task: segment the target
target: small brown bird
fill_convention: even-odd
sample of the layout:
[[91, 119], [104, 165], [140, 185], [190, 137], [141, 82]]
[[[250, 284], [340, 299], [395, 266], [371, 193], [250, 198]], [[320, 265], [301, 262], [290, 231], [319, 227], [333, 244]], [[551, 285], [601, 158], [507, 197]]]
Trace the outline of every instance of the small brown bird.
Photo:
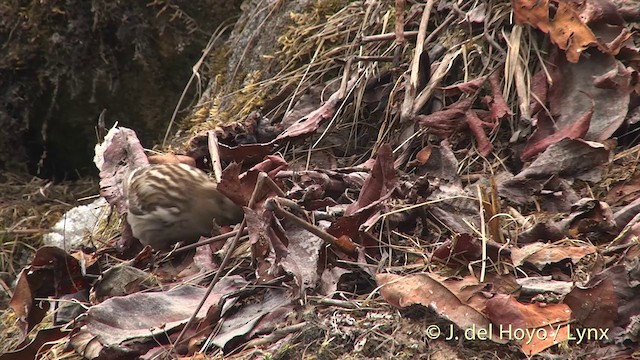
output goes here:
[[210, 235], [214, 222], [219, 225], [228, 225], [240, 222], [243, 216], [243, 210], [217, 190], [217, 185], [203, 172], [196, 168], [183, 164], [157, 164], [133, 170], [124, 181], [124, 194], [128, 204], [128, 212], [127, 219], [135, 236], [144, 245], [149, 245], [155, 249], [166, 249], [180, 241], [188, 243], [197, 241], [199, 237]]

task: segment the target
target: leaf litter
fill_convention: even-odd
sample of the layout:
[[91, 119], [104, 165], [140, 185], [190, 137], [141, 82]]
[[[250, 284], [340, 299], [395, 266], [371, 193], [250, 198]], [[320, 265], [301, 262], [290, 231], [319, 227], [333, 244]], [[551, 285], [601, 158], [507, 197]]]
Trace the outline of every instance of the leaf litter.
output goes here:
[[[610, 1], [519, 1], [488, 4], [468, 1], [411, 3], [400, 0], [394, 3], [375, 1], [347, 3], [312, 27], [293, 26], [281, 39], [282, 73], [244, 91], [257, 98], [270, 88], [275, 95], [252, 113], [229, 112], [228, 125], [198, 126], [177, 157], [147, 158], [132, 129], [113, 128], [95, 153], [101, 176], [101, 194], [115, 210], [121, 235], [99, 250], [68, 252], [50, 246], [39, 249], [32, 263], [21, 274], [11, 302], [23, 344], [0, 358], [13, 358], [35, 353], [46, 333], [53, 337], [41, 351], [76, 353], [88, 358], [153, 358], [193, 356], [197, 353], [246, 359], [273, 357], [353, 358], [523, 358], [537, 356], [630, 358], [637, 355], [640, 329], [640, 255], [636, 120], [640, 99], [639, 52], [632, 28], [640, 22], [637, 12], [620, 12]], [[212, 164], [228, 164], [220, 175], [219, 190], [245, 209], [244, 222], [193, 245], [158, 254], [137, 244], [123, 216], [122, 178], [128, 169], [149, 162], [182, 161], [210, 170]], [[37, 330], [47, 312], [51, 300], [57, 313], [48, 330]], [[301, 24], [306, 14], [292, 14], [292, 22]]]

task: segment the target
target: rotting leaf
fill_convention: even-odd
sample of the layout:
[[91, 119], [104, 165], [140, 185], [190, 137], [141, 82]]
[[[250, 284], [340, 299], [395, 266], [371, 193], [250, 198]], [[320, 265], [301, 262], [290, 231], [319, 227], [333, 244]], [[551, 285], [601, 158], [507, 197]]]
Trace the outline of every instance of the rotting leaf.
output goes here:
[[[463, 233], [455, 235], [452, 240], [447, 240], [433, 252], [433, 256], [452, 266], [457, 266], [458, 262], [465, 264], [482, 259], [482, 242], [478, 239], [467, 233]], [[499, 262], [501, 256], [508, 256], [511, 252], [507, 249], [503, 249], [502, 245], [488, 239], [487, 244], [487, 256], [491, 261], [495, 263]], [[449, 262], [454, 259], [457, 262]]]
[[118, 296], [122, 296], [148, 289], [158, 285], [157, 281], [148, 273], [134, 267], [125, 264], [121, 264], [110, 268], [103, 273], [99, 280], [94, 286], [94, 291], [97, 301], [101, 302], [111, 297]]
[[636, 175], [623, 182], [619, 183], [615, 185], [610, 189], [605, 197], [605, 201], [612, 206], [623, 206], [629, 204], [636, 199], [640, 198], [640, 175]]
[[[405, 276], [384, 273], [376, 275], [376, 281], [381, 288], [380, 292], [387, 302], [398, 308], [404, 308], [416, 304], [431, 308], [440, 316], [451, 321], [462, 330], [473, 329], [477, 331], [483, 329], [487, 331], [490, 327], [490, 321], [477, 309], [478, 303], [475, 308], [467, 304], [463, 299], [478, 298], [467, 294], [463, 296], [455, 290], [455, 287], [447, 287], [427, 273], [422, 273]], [[494, 334], [490, 339], [499, 343], [507, 342]]]
[[286, 226], [285, 234], [289, 242], [287, 248], [287, 255], [279, 262], [284, 270], [294, 275], [300, 294], [303, 294], [305, 290], [315, 288], [318, 281], [318, 272], [320, 251], [324, 244], [323, 240], [306, 230], [294, 225], [295, 226]]
[[245, 219], [247, 223], [247, 228], [249, 232], [249, 239], [251, 246], [252, 257], [256, 263], [256, 275], [258, 283], [266, 282], [277, 277], [277, 265], [281, 260], [282, 256], [286, 253], [286, 246], [282, 243], [269, 224], [271, 220], [271, 212], [261, 211], [255, 211], [245, 207]]
[[78, 260], [62, 249], [54, 246], [44, 246], [37, 250], [31, 265], [21, 272], [10, 304], [19, 320], [20, 328], [23, 339], [29, 331], [43, 319], [49, 307], [49, 302], [42, 302], [40, 306], [36, 302], [36, 298], [47, 298], [51, 296], [59, 297], [88, 289], [89, 285], [82, 272], [82, 267]]
[[516, 266], [521, 266], [526, 262], [532, 264], [539, 270], [544, 269], [547, 265], [556, 264], [569, 259], [573, 264], [577, 264], [580, 260], [586, 256], [597, 253], [597, 249], [593, 246], [585, 244], [581, 246], [574, 246], [567, 244], [554, 244], [532, 243], [519, 248], [511, 248], [512, 263]]
[[481, 86], [483, 85], [487, 78], [486, 76], [482, 76], [475, 79], [463, 83], [452, 85], [447, 86], [440, 89], [447, 95], [457, 95], [463, 93], [470, 95], [476, 93]]
[[573, 311], [576, 318], [581, 326], [590, 327], [612, 328], [618, 319], [617, 313], [620, 305], [614, 289], [613, 279], [603, 276], [598, 276], [583, 287], [576, 287], [565, 297], [564, 301]]
[[582, 139], [587, 134], [593, 112], [593, 106], [589, 111], [581, 115], [573, 122], [565, 128], [556, 130], [555, 122], [544, 114], [541, 115], [538, 120], [538, 125], [535, 131], [529, 139], [526, 147], [522, 153], [521, 158], [524, 162], [530, 160], [536, 155], [546, 150], [548, 147], [565, 139]]
[[640, 315], [640, 286], [638, 286], [638, 279], [633, 279], [639, 272], [640, 266], [638, 261], [631, 261], [626, 265], [615, 265], [593, 276], [584, 286], [574, 288], [571, 293], [566, 296], [565, 301], [573, 310], [577, 319], [584, 327], [605, 328], [610, 328], [612, 332], [608, 334], [610, 340], [618, 341], [623, 340], [626, 335], [623, 329], [633, 323]]
[[[145, 293], [138, 293], [126, 296], [111, 298], [98, 305], [93, 306], [88, 310], [87, 315], [79, 324], [77, 330], [71, 337], [70, 342], [74, 349], [85, 357], [92, 358], [101, 354], [102, 350], [118, 351], [122, 354], [143, 350], [137, 347], [130, 347], [137, 343], [153, 339], [148, 346], [154, 346], [156, 341], [164, 338], [166, 334], [178, 327], [185, 324], [205, 295], [206, 289], [192, 286], [184, 285], [165, 292]], [[198, 318], [204, 318], [211, 306], [217, 306], [220, 300], [224, 295], [241, 289], [247, 285], [246, 281], [238, 276], [228, 276], [223, 278], [218, 282], [198, 313]]]
[[617, 234], [616, 225], [613, 219], [613, 214], [610, 208], [606, 203], [590, 198], [585, 198], [572, 205], [571, 213], [567, 218], [562, 221], [562, 227], [570, 237], [577, 238], [583, 238], [592, 234], [602, 241], [613, 238]]
[[541, 69], [534, 74], [531, 81], [531, 86], [530, 86], [532, 94], [529, 105], [530, 109], [530, 114], [534, 114], [542, 110], [547, 101], [548, 94], [549, 90], [549, 84], [547, 80], [547, 76], [546, 72]]
[[546, 33], [550, 32], [549, 19], [549, 0], [536, 1], [530, 0], [513, 0], [512, 4], [514, 12], [514, 16], [517, 23], [528, 23], [537, 26], [542, 31]]
[[[297, 100], [283, 116], [281, 123], [284, 128], [288, 128], [299, 120], [304, 118], [309, 114], [321, 107], [321, 100], [325, 91], [325, 87], [330, 84], [323, 83], [318, 85], [309, 87], [304, 93], [300, 94]], [[329, 90], [335, 92], [336, 88]]]
[[[39, 293], [39, 286], [33, 289], [29, 282], [29, 278], [34, 276], [27, 277], [27, 273], [24, 269], [18, 276], [18, 281], [15, 287], [13, 295], [9, 304], [16, 315], [20, 332], [20, 341], [24, 340], [30, 330], [44, 319], [50, 306], [48, 302], [41, 302], [37, 305], [34, 299]], [[49, 295], [49, 291], [44, 295]]]
[[[258, 178], [260, 172], [265, 172], [270, 178], [275, 178], [279, 172], [288, 166], [286, 162], [280, 156], [268, 156], [261, 163], [257, 164], [245, 173], [241, 173], [242, 169], [241, 165], [236, 163], [232, 163], [223, 170], [220, 182], [216, 188], [235, 203], [242, 206], [246, 206], [249, 202], [256, 186]], [[261, 189], [261, 192], [255, 200], [257, 204], [262, 204], [267, 197], [275, 195], [272, 189], [266, 186]]]
[[571, 310], [566, 304], [522, 304], [509, 295], [498, 294], [486, 302], [486, 315], [496, 327], [495, 331], [499, 331], [502, 336], [519, 342], [523, 352], [528, 355], [534, 355], [552, 346], [567, 340], [569, 335], [569, 325], [567, 324], [571, 317]]
[[388, 144], [385, 144], [380, 147], [371, 172], [364, 182], [357, 201], [349, 205], [345, 211], [345, 215], [333, 221], [327, 232], [340, 239], [343, 235], [347, 236], [344, 243], [350, 247], [351, 240], [355, 240], [359, 238], [360, 227], [368, 221], [372, 221], [378, 212], [379, 208], [384, 201], [391, 197], [397, 182], [397, 175], [394, 167], [394, 163], [392, 151]]
[[[263, 317], [283, 307], [287, 308], [291, 302], [291, 298], [289, 297], [284, 289], [269, 289], [265, 292], [264, 299], [257, 303], [244, 306], [236, 312], [229, 316], [223, 318], [221, 327], [217, 335], [213, 338], [212, 343], [225, 350], [231, 350], [226, 347], [233, 340], [239, 337], [243, 337], [252, 331]], [[280, 311], [278, 317], [268, 319], [273, 323], [281, 323], [286, 317], [288, 313]]]
[[[608, 163], [612, 152], [603, 144], [579, 140], [564, 139], [550, 146], [527, 167], [515, 176], [510, 178], [497, 178], [499, 195], [518, 203], [525, 203], [531, 201], [531, 196], [537, 194], [557, 176], [571, 180], [575, 178], [592, 181], [597, 181], [604, 170], [604, 165]], [[562, 200], [569, 205], [576, 201], [569, 198], [570, 186], [563, 195], [567, 198]]]
[[603, 142], [611, 137], [623, 123], [628, 113], [632, 89], [631, 85], [632, 69], [627, 67], [620, 61], [611, 55], [594, 52], [591, 56], [582, 58], [578, 63], [573, 64], [558, 56], [552, 58], [551, 86], [548, 93], [548, 108], [554, 119], [554, 128], [558, 131], [571, 127], [573, 123], [580, 120], [576, 115], [585, 113], [589, 109], [593, 109], [584, 140]]
[[500, 75], [499, 71], [495, 71], [489, 78], [489, 83], [491, 88], [492, 96], [491, 100], [488, 103], [490, 111], [491, 116], [491, 120], [495, 123], [504, 118], [508, 115], [513, 115], [503, 96], [502, 91], [500, 85]]
[[369, 176], [362, 187], [358, 200], [347, 208], [345, 215], [350, 215], [363, 208], [366, 207], [379, 200], [393, 190], [397, 181], [397, 176], [394, 167], [394, 162], [392, 150], [388, 144], [384, 144], [379, 148], [373, 168]]
[[[294, 123], [282, 133], [276, 137], [275, 141], [284, 141], [314, 133], [319, 128], [320, 124], [333, 116], [337, 110], [339, 102], [343, 100], [345, 95], [339, 90], [332, 94], [326, 102], [320, 107]], [[357, 76], [349, 80], [346, 90], [346, 94], [354, 87], [357, 82], [358, 78]]]
[[258, 173], [256, 172], [247, 173], [241, 176], [241, 164], [232, 163], [223, 170], [220, 182], [218, 184], [217, 189], [235, 203], [239, 205], [246, 206], [251, 198], [257, 182]]
[[278, 173], [288, 168], [288, 164], [281, 156], [277, 155], [268, 155], [264, 157], [263, 161], [253, 166], [249, 171], [258, 171], [265, 172], [270, 178], [275, 179]]
[[[275, 147], [274, 143], [246, 143], [238, 144], [234, 146], [224, 142], [225, 137], [230, 135], [224, 133], [224, 130], [217, 128], [215, 132], [219, 139], [219, 150], [220, 160], [227, 163], [235, 162], [238, 163], [242, 162], [252, 164], [262, 159], [266, 156], [272, 153]], [[208, 131], [204, 131], [191, 138], [187, 146], [186, 155], [200, 161], [209, 157], [208, 142]]]
[[444, 109], [428, 115], [417, 115], [414, 119], [424, 128], [428, 128], [430, 132], [444, 136], [448, 136], [464, 126], [464, 122], [459, 120], [464, 118], [466, 112], [470, 109], [474, 99], [468, 98], [460, 100]]
[[[122, 184], [128, 170], [148, 165], [149, 163], [142, 146], [134, 131], [130, 129], [122, 127], [117, 128], [113, 127], [107, 134], [102, 144], [96, 146], [94, 161], [97, 167], [100, 171], [100, 195], [105, 198], [110, 205], [115, 206], [121, 216], [127, 211], [122, 192]], [[123, 163], [128, 166], [122, 166]]]
[[334, 266], [335, 267], [325, 268], [321, 277], [321, 281], [320, 294], [327, 296], [331, 296], [338, 290], [340, 282], [342, 276], [351, 272], [347, 270], [340, 267]]
[[590, 46], [598, 44], [598, 40], [590, 29], [582, 20], [580, 16], [581, 9], [578, 3], [567, 0], [557, 0], [557, 8], [553, 20], [549, 16], [549, 0], [512, 0], [515, 20], [519, 24], [529, 24], [534, 26], [544, 32], [549, 34], [551, 41], [566, 52], [567, 59], [574, 63], [578, 61], [582, 52]]
[[0, 360], [13, 360], [36, 359], [38, 354], [41, 354], [53, 346], [55, 342], [68, 335], [68, 332], [62, 330], [62, 326], [48, 328], [37, 331], [36, 335], [29, 343], [14, 351], [3, 353], [5, 354], [0, 355]]
[[230, 146], [223, 144], [219, 144], [220, 157], [222, 161], [233, 162], [245, 162], [252, 163], [257, 161], [272, 153], [276, 147], [271, 143], [267, 143], [265, 144], [241, 144], [237, 146]]
[[557, 44], [562, 49], [567, 51], [567, 59], [575, 64], [579, 59], [580, 53], [590, 46], [598, 43], [597, 39], [593, 33], [586, 24], [582, 22], [579, 13], [578, 4], [574, 2], [559, 0], [558, 7], [554, 18], [551, 24], [550, 36], [553, 42]]
[[427, 200], [432, 204], [427, 208], [430, 214], [434, 216], [439, 221], [443, 223], [450, 229], [457, 233], [470, 233], [477, 229], [480, 223], [480, 218], [478, 208], [478, 202], [470, 189], [463, 189], [458, 180], [450, 183], [443, 182], [428, 196]]
[[492, 153], [493, 146], [484, 131], [482, 127], [487, 127], [491, 129], [495, 129], [495, 124], [485, 122], [481, 120], [478, 116], [476, 111], [472, 110], [468, 110], [465, 114], [465, 120], [476, 140], [479, 154], [486, 157]]

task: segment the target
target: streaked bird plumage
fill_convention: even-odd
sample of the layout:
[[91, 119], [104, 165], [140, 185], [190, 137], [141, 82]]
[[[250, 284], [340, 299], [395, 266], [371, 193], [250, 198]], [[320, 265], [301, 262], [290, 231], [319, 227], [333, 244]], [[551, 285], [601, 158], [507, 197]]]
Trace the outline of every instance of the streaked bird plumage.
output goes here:
[[155, 249], [166, 249], [180, 241], [189, 242], [197, 241], [200, 236], [208, 236], [211, 232], [214, 220], [219, 225], [230, 225], [242, 221], [243, 210], [218, 191], [216, 183], [200, 170], [185, 164], [158, 164], [133, 170], [126, 178], [124, 184], [124, 194], [128, 204], [127, 220], [131, 227], [134, 235], [144, 245], [149, 245]]

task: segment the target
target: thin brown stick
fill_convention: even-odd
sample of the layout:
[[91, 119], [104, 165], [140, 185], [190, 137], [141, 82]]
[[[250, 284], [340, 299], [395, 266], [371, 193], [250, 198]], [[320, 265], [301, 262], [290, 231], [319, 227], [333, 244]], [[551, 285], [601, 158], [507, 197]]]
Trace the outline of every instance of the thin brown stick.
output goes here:
[[405, 16], [404, 18], [405, 8], [405, 0], [396, 0], [395, 3], [396, 16], [395, 31], [396, 45], [401, 45], [405, 42], [404, 33], [404, 24]]
[[288, 220], [317, 236], [329, 245], [334, 247], [350, 255], [356, 254], [358, 246], [349, 239], [342, 240], [337, 238], [316, 226], [300, 218], [287, 210], [283, 209], [281, 205], [289, 204], [291, 201], [284, 198], [270, 198], [265, 203], [265, 207], [266, 209], [274, 212], [275, 214]]
[[264, 345], [273, 343], [283, 338], [291, 333], [296, 333], [302, 331], [310, 325], [306, 322], [302, 322], [297, 324], [292, 325], [279, 329], [275, 329], [267, 336], [250, 341], [243, 347], [246, 349], [252, 348]]
[[[360, 39], [360, 42], [363, 43], [371, 42], [386, 41], [395, 39], [396, 35], [396, 33], [384, 33], [386, 34], [381, 34], [375, 35], [365, 36]], [[418, 31], [404, 31], [403, 34], [405, 38], [413, 38], [417, 36], [418, 35]]]
[[338, 242], [338, 239], [312, 224], [308, 223], [297, 216], [286, 210], [282, 208], [278, 202], [278, 198], [269, 198], [265, 203], [265, 209], [273, 211], [277, 215], [286, 219], [287, 220], [292, 222], [317, 236], [330, 245], [336, 246]]
[[0, 230], [0, 235], [6, 235], [4, 234], [13, 235], [27, 235], [38, 234], [54, 232], [54, 230], [48, 229], [17, 229], [15, 230]]
[[[178, 253], [190, 250], [195, 248], [213, 243], [224, 240], [226, 240], [237, 235], [238, 231], [231, 231], [231, 232], [208, 238], [208, 239], [200, 241], [196, 243], [187, 245], [176, 249], [173, 253]], [[248, 233], [245, 228], [242, 232], [242, 237]]]
[[354, 60], [350, 57], [345, 64], [340, 87], [339, 92], [339, 96], [340, 98], [344, 98], [346, 94], [350, 76], [352, 61]]
[[391, 62], [395, 59], [391, 56], [354, 56], [353, 59], [355, 61], [374, 61], [387, 62]]
[[397, 67], [400, 63], [402, 53], [405, 41], [404, 35], [405, 11], [405, 0], [395, 0], [396, 18], [395, 26], [396, 42], [395, 40], [396, 46], [394, 52], [394, 57], [393, 64]]

